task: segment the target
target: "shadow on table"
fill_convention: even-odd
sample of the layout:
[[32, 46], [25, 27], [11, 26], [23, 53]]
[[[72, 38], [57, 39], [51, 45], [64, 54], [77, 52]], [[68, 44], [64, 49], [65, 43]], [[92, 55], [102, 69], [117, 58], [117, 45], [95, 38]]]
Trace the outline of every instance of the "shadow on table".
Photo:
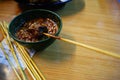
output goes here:
[[63, 9], [57, 11], [55, 12], [62, 16], [66, 16], [75, 14], [75, 13], [79, 12], [84, 9], [85, 5], [85, 1], [83, 0], [72, 0], [72, 1], [66, 4], [63, 8]]
[[[46, 59], [44, 60], [56, 62], [66, 61], [70, 60], [73, 56], [76, 49], [76, 45], [69, 43], [58, 40], [56, 40], [53, 44], [43, 51], [38, 53], [37, 52], [37, 56], [38, 54], [41, 59]], [[70, 36], [62, 34], [62, 37], [73, 40], [74, 39]]]

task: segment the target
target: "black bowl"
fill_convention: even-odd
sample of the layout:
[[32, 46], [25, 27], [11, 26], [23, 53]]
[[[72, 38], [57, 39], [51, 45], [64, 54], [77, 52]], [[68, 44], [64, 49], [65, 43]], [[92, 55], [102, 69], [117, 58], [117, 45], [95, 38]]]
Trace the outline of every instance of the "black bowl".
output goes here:
[[39, 17], [48, 18], [49, 18], [56, 22], [58, 26], [58, 32], [55, 34], [56, 36], [59, 35], [60, 32], [62, 27], [62, 22], [60, 16], [54, 12], [47, 10], [39, 9], [35, 9], [37, 10], [32, 10], [24, 12], [19, 15], [12, 20], [9, 26], [9, 33], [12, 38], [19, 43], [24, 46], [30, 49], [33, 49], [37, 51], [43, 50], [50, 45], [56, 40], [52, 38], [46, 38], [48, 39], [41, 40], [37, 42], [29, 42], [23, 41], [18, 39], [15, 35], [17, 31], [21, 26], [22, 24], [26, 22]]
[[73, 0], [59, 0], [54, 2], [50, 2], [40, 3], [42, 2], [35, 3], [31, 3], [27, 1], [29, 0], [16, 0], [14, 1], [18, 2], [21, 9], [23, 11], [34, 9], [45, 9], [55, 11], [61, 9], [65, 6], [65, 4]]

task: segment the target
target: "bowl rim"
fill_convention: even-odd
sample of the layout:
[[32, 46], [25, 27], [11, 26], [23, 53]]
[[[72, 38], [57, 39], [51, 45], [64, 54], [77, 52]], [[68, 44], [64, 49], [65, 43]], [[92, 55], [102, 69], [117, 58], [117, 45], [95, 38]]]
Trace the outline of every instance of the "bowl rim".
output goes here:
[[30, 2], [32, 3], [26, 2], [22, 2], [18, 0], [14, 0], [17, 2], [21, 4], [25, 4], [38, 5], [48, 5], [53, 4], [51, 5], [63, 4], [71, 1], [73, 0], [69, 0], [59, 1], [48, 3], [34, 3]]
[[12, 34], [10, 28], [10, 27], [12, 24], [16, 19], [24, 14], [38, 11], [42, 11], [51, 13], [56, 16], [58, 17], [60, 23], [58, 31], [54, 34], [56, 35], [59, 34], [62, 28], [62, 20], [60, 16], [56, 13], [52, 11], [44, 9], [35, 9], [33, 10], [29, 10], [21, 13], [11, 20], [11, 21], [8, 27], [8, 31], [10, 36], [17, 41], [23, 43], [27, 44], [31, 44], [40, 43], [46, 41], [50, 39], [50, 37], [47, 38], [36, 42], [27, 42], [19, 39], [13, 35]]
[[46, 6], [50, 5], [48, 6], [57, 5], [64, 4], [69, 2], [73, 0], [67, 0], [65, 1], [58, 1], [51, 3], [26, 3], [26, 5], [37, 6], [35, 5], [40, 6]]

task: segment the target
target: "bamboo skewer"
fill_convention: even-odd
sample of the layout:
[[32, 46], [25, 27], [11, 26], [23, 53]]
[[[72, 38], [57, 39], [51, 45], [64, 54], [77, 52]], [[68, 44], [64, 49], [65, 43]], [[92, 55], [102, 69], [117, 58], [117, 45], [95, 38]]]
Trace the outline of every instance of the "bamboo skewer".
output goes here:
[[19, 48], [20, 50], [21, 48], [22, 53], [24, 53], [23, 55], [26, 60], [27, 65], [28, 63], [28, 67], [30, 67], [30, 68], [34, 74], [37, 80], [41, 80], [40, 76], [38, 74], [33, 66], [34, 65], [31, 65], [30, 61], [26, 56], [25, 54], [26, 54], [18, 44]]
[[[33, 75], [31, 69], [29, 69], [28, 65], [27, 67], [27, 62], [25, 58], [22, 54], [20, 54], [22, 57], [26, 66], [26, 67], [33, 79], [34, 80], [36, 80], [35, 75]], [[21, 48], [18, 48], [19, 53], [21, 53], [23, 52], [19, 49]], [[15, 46], [18, 47], [18, 45]]]
[[28, 57], [28, 58], [31, 62], [37, 71], [39, 75], [41, 75], [42, 80], [46, 80], [42, 74], [33, 61], [30, 57], [27, 52], [23, 46], [21, 46], [21, 48], [24, 52], [25, 54], [26, 52], [26, 57]]
[[[36, 80], [45, 80], [44, 76], [42, 75], [42, 73], [40, 73], [39, 69], [37, 67], [28, 54], [27, 51], [24, 49], [24, 47], [23, 47], [16, 42], [14, 42], [17, 45], [18, 49], [20, 49], [20, 51], [22, 51], [22, 53], [24, 53], [23, 59], [24, 58], [27, 59], [27, 57], [29, 62], [32, 63], [32, 65], [31, 64], [28, 64], [28, 66], [32, 66], [32, 71], [33, 69], [36, 70], [35, 73], [37, 73], [38, 76], [40, 75], [39, 79]], [[36, 71], [38, 71], [36, 72]], [[37, 72], [38, 72], [38, 73]], [[42, 78], [42, 79], [41, 79]]]
[[27, 67], [27, 69], [33, 79], [34, 80], [36, 80], [30, 69]]
[[[21, 80], [22, 80], [19, 74], [13, 65], [13, 64], [10, 60], [7, 54], [4, 49], [3, 45], [2, 44], [0, 40], [0, 46], [8, 62], [15, 73], [18, 79]], [[1, 36], [2, 34], [4, 38], [6, 36], [3, 34], [3, 30]], [[1, 24], [1, 26], [2, 26], [2, 25]], [[0, 29], [1, 29], [1, 28], [0, 27]]]
[[[15, 42], [14, 41], [14, 45], [15, 43], [18, 48], [18, 51], [21, 52], [21, 55], [25, 62], [27, 66], [27, 68], [31, 75], [34, 80], [45, 80], [44, 76], [42, 74], [37, 67], [28, 54], [24, 47], [21, 46]], [[6, 27], [6, 28], [3, 29], [7, 32], [7, 28], [6, 25], [7, 27], [7, 23], [4, 22], [4, 27]], [[9, 41], [11, 41], [10, 38], [9, 36]], [[23, 53], [23, 54], [22, 55], [22, 53]], [[32, 75], [32, 73], [33, 73], [33, 74]]]
[[[5, 23], [0, 23], [3, 31], [3, 36], [7, 38], [7, 43], [11, 49], [11, 52], [15, 60], [17, 65], [18, 65], [18, 69], [19, 68], [23, 78], [23, 80], [27, 80], [27, 78], [24, 72], [23, 71], [23, 70], [17, 58], [16, 54], [14, 50], [14, 48], [10, 40], [9, 34], [8, 34], [6, 29], [5, 28]], [[5, 34], [6, 34], [6, 35], [5, 36]]]
[[[35, 78], [35, 80], [39, 79], [38, 78], [36, 74], [36, 72], [35, 74], [32, 66], [31, 68], [30, 62], [29, 64], [28, 59], [27, 61], [25, 56], [21, 54], [23, 59], [24, 59], [24, 60], [26, 64], [27, 66], [28, 64], [28, 67], [33, 74], [33, 75]], [[25, 53], [20, 49], [22, 48], [19, 48], [22, 53]]]
[[[37, 80], [41, 80], [41, 79], [35, 70], [33, 66], [32, 67], [30, 66], [31, 69], [34, 74], [35, 71], [35, 74], [33, 75], [35, 75]], [[31, 63], [27, 62], [28, 66], [32, 64]], [[27, 58], [26, 58], [25, 62], [27, 60], [28, 62]], [[25, 52], [21, 52], [23, 53]], [[24, 55], [25, 54], [23, 54], [23, 55]]]
[[[17, 77], [19, 80], [22, 80], [22, 79], [17, 71], [13, 65], [13, 63], [10, 61], [10, 58], [8, 56], [5, 50], [4, 50], [4, 48], [0, 40], [0, 46], [9, 64], [9, 63], [11, 67], [15, 73]], [[2, 34], [1, 34], [4, 37], [7, 35], [3, 34], [3, 31], [1, 30]], [[0, 24], [1, 26], [3, 25]], [[1, 29], [1, 28], [0, 28]]]
[[84, 47], [85, 48], [99, 52], [104, 54], [107, 55], [118, 58], [120, 58], [120, 55], [115, 53], [114, 53], [104, 50], [91, 46], [81, 43], [67, 39], [60, 37], [48, 34], [49, 33], [42, 33], [45, 35], [49, 37], [51, 37], [59, 40], [73, 44]]
[[[18, 50], [18, 51], [21, 56], [23, 60], [22, 60], [24, 64], [26, 67], [26, 68], [30, 74], [33, 79], [34, 80], [36, 80], [34, 75], [33, 75], [31, 70], [30, 70], [28, 66], [30, 65], [27, 66], [26, 60], [22, 54], [25, 54], [21, 51], [20, 47], [19, 49], [17, 43], [16, 46]], [[14, 44], [15, 44], [15, 43], [14, 42]]]
[[22, 80], [17, 71], [13, 65], [13, 64], [10, 60], [7, 54], [4, 50], [3, 46], [0, 42], [0, 46], [8, 62], [15, 73], [18, 79], [21, 80]]

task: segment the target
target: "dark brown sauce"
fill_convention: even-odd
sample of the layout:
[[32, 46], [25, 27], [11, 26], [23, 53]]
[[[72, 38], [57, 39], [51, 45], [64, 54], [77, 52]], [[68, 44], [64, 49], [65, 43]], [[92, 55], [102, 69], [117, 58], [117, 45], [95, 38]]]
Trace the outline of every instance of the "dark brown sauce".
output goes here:
[[47, 33], [52, 34], [50, 35], [54, 35], [58, 30], [58, 27], [56, 23], [52, 20], [49, 18], [36, 18], [38, 19], [34, 19], [27, 22], [16, 32], [16, 37], [21, 40], [28, 42], [38, 42], [39, 41], [47, 38], [48, 37], [41, 34], [39, 29], [42, 27], [46, 27], [47, 29]]

